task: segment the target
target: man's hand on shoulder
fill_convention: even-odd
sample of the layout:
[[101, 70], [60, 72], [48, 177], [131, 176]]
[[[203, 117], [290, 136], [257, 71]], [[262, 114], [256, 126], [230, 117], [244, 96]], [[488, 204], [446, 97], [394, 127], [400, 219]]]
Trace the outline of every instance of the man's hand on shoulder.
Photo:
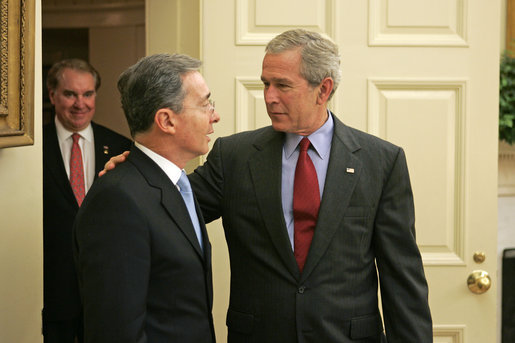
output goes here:
[[124, 151], [122, 154], [114, 156], [104, 165], [104, 169], [99, 172], [98, 176], [100, 177], [104, 175], [110, 170], [114, 169], [117, 165], [126, 161], [127, 157], [130, 153], [130, 151]]

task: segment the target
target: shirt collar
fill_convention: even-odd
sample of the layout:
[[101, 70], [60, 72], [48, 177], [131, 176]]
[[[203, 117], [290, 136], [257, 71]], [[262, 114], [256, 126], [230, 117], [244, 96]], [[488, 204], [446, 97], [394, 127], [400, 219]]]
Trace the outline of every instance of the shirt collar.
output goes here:
[[[331, 114], [328, 110], [328, 119], [319, 129], [308, 136], [312, 146], [321, 159], [325, 159], [329, 156], [333, 133], [334, 127], [334, 121]], [[297, 147], [299, 143], [304, 137], [300, 135], [291, 133], [286, 133], [286, 136], [284, 146], [285, 157], [289, 159]]]
[[156, 163], [166, 174], [173, 183], [176, 186], [181, 174], [182, 170], [172, 162], [136, 141], [134, 144], [138, 148]]
[[[71, 136], [74, 132], [67, 130], [60, 121], [57, 115], [55, 117], [55, 122], [57, 134], [59, 142], [62, 142], [71, 137]], [[87, 127], [84, 129], [78, 132], [82, 138], [89, 142], [93, 142], [93, 136], [94, 138], [92, 126], [90, 122]]]

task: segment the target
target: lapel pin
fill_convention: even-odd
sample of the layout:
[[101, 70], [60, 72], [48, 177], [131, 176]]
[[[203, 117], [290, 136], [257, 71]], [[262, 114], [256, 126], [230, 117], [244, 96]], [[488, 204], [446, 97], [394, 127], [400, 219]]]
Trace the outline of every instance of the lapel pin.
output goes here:
[[104, 148], [103, 152], [105, 155], [109, 155], [109, 147], [105, 145], [103, 147], [103, 150]]
[[355, 172], [354, 168], [346, 168], [346, 172], [349, 173], [353, 174]]

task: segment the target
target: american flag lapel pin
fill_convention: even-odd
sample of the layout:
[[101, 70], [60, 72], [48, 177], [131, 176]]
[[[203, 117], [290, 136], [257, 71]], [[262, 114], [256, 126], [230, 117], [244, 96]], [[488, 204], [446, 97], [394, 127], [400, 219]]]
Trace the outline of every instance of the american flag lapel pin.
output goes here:
[[355, 172], [354, 168], [346, 168], [346, 172], [352, 174]]
[[109, 155], [109, 147], [106, 145], [104, 145], [103, 148], [103, 152], [105, 155]]

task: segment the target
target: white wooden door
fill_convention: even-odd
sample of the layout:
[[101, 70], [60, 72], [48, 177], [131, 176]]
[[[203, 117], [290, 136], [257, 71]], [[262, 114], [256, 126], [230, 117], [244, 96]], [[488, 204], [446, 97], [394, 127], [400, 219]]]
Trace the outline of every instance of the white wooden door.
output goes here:
[[[388, 140], [405, 148], [415, 197], [417, 224], [417, 239], [422, 253], [430, 290], [430, 304], [434, 321], [434, 342], [473, 343], [496, 341], [496, 284], [484, 294], [476, 295], [469, 291], [465, 280], [473, 270], [484, 270], [496, 281], [497, 178], [497, 103], [500, 0], [204, 0], [202, 10], [202, 59], [204, 63], [204, 74], [213, 94], [221, 120], [215, 127], [215, 137], [270, 124], [264, 105], [260, 73], [265, 44], [278, 33], [290, 28], [300, 27], [324, 33], [339, 44], [342, 57], [343, 78], [331, 106], [340, 119], [350, 125]], [[218, 340], [224, 342], [226, 338], [225, 316], [228, 300], [229, 262], [220, 222], [211, 224], [210, 236], [213, 243], [215, 290], [215, 320]], [[483, 252], [487, 258], [480, 264], [473, 261], [475, 251]]]

